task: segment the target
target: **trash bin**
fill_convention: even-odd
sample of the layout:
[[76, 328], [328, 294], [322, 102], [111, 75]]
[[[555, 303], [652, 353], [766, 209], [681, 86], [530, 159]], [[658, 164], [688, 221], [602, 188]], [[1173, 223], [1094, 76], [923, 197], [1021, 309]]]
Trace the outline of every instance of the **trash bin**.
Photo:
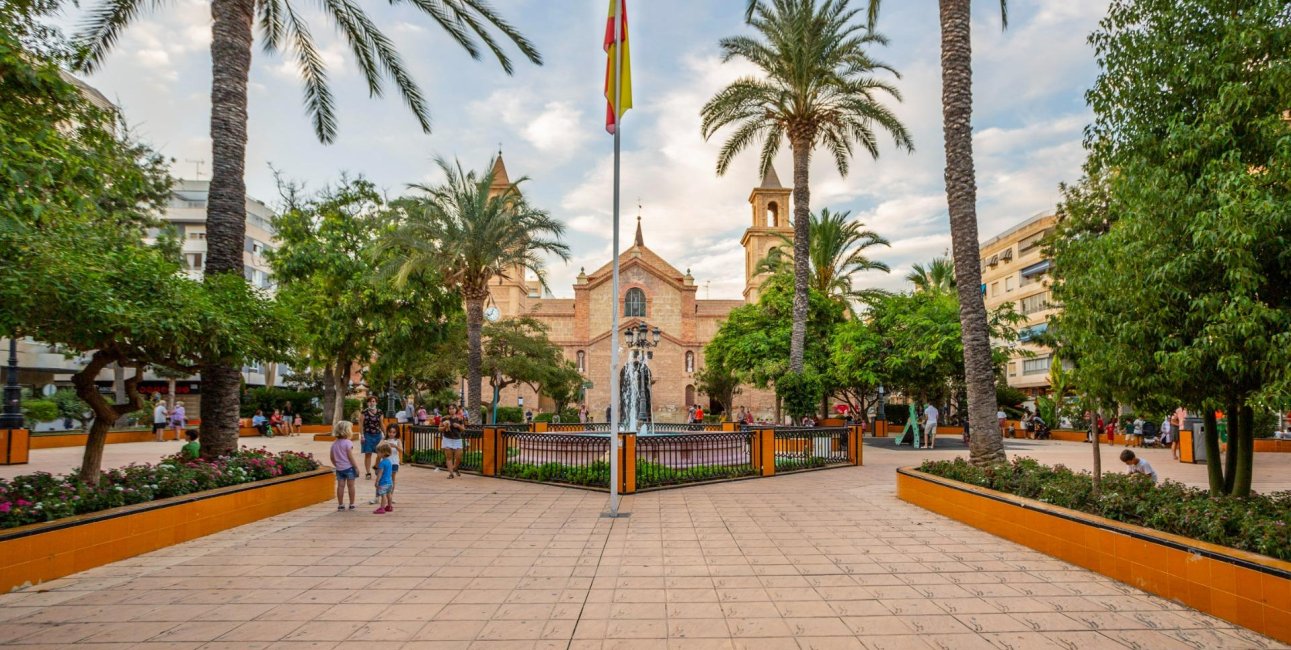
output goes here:
[[1184, 430], [1191, 432], [1193, 455], [1193, 463], [1207, 463], [1207, 456], [1206, 437], [1208, 434], [1205, 429], [1204, 422], [1201, 418], [1189, 417], [1184, 419]]

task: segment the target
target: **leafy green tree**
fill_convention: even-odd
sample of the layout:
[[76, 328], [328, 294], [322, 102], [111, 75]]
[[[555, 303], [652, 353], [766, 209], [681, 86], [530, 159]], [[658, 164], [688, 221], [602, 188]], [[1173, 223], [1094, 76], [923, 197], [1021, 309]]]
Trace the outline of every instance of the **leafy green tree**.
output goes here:
[[740, 385], [740, 377], [722, 364], [708, 361], [704, 367], [699, 369], [695, 374], [695, 387], [698, 392], [708, 396], [721, 404], [729, 420], [734, 415], [734, 396]]
[[[791, 343], [795, 279], [787, 274], [776, 274], [766, 280], [757, 304], [739, 306], [731, 312], [705, 350], [705, 363], [721, 365], [735, 375], [740, 381], [761, 388], [777, 385], [789, 374], [788, 353]], [[834, 326], [843, 321], [846, 310], [842, 304], [819, 292], [812, 290], [806, 361], [811, 377], [794, 385], [795, 396], [800, 391], [819, 397], [832, 391], [825, 376], [829, 361], [829, 343]]]
[[274, 220], [280, 246], [266, 255], [279, 285], [280, 301], [295, 313], [296, 349], [307, 365], [322, 370], [327, 378], [324, 387], [325, 416], [332, 421], [344, 419], [343, 405], [352, 367], [387, 354], [398, 360], [405, 349], [432, 343], [445, 335], [448, 315], [459, 307], [454, 294], [444, 289], [431, 269], [410, 273], [398, 283], [379, 271], [383, 259], [377, 245], [380, 237], [390, 230], [388, 206], [373, 184], [365, 179], [346, 179], [310, 198], [289, 184], [283, 184], [285, 210]]
[[481, 404], [483, 311], [490, 281], [532, 271], [546, 287], [544, 256], [549, 255], [568, 261], [569, 247], [561, 241], [565, 226], [545, 211], [529, 204], [518, 188], [527, 176], [503, 188], [495, 187], [496, 161], [491, 161], [488, 174], [464, 171], [460, 163], [452, 164], [440, 157], [436, 162], [447, 178], [439, 186], [413, 185], [417, 193], [400, 201], [392, 229], [383, 236], [381, 252], [390, 259], [384, 269], [400, 284], [416, 274], [437, 273], [444, 284], [460, 294], [466, 305], [468, 350], [467, 361], [467, 406], [474, 420], [482, 422]]
[[[254, 28], [259, 27], [263, 48], [270, 52], [285, 50], [295, 59], [304, 87], [304, 101], [319, 141], [330, 144], [336, 137], [334, 105], [323, 57], [299, 8], [287, 0], [211, 0], [211, 107], [212, 174], [207, 211], [207, 276], [226, 274], [242, 279], [245, 229], [245, 161], [247, 141], [248, 91]], [[424, 132], [430, 132], [429, 109], [392, 43], [357, 3], [346, 0], [322, 3], [321, 8], [347, 42], [371, 96], [382, 95], [384, 78], [390, 79]], [[484, 48], [490, 51], [509, 75], [513, 67], [494, 32], [513, 44], [530, 61], [541, 64], [541, 56], [528, 40], [484, 2], [477, 0], [436, 0], [432, 2], [414, 1], [412, 6], [425, 13], [476, 60]], [[240, 373], [238, 367], [215, 359], [203, 363], [202, 437], [236, 442]], [[124, 30], [144, 13], [145, 5], [137, 0], [101, 0], [88, 16], [81, 40], [79, 67], [89, 72], [99, 67]]]
[[1057, 278], [1054, 295], [1065, 305], [1058, 321], [1064, 346], [1071, 351], [1080, 388], [1123, 402], [1138, 403], [1144, 398], [1183, 404], [1204, 414], [1209, 431], [1215, 431], [1215, 410], [1229, 414], [1229, 452], [1222, 462], [1215, 436], [1207, 436], [1210, 487], [1213, 494], [1249, 495], [1253, 458], [1253, 409], [1287, 395], [1291, 386], [1291, 349], [1285, 335], [1291, 328], [1291, 210], [1291, 127], [1285, 115], [1291, 103], [1291, 18], [1281, 0], [1114, 0], [1092, 41], [1103, 72], [1086, 96], [1095, 114], [1085, 143], [1089, 154], [1082, 182], [1066, 189], [1061, 223], [1053, 248]]
[[786, 139], [793, 154], [794, 220], [794, 305], [788, 363], [790, 372], [801, 373], [805, 367], [811, 278], [809, 162], [814, 148], [823, 147], [829, 151], [840, 174], [846, 175], [857, 144], [873, 158], [878, 158], [878, 130], [888, 131], [898, 148], [912, 150], [912, 142], [906, 128], [879, 99], [882, 94], [900, 101], [898, 89], [875, 76], [878, 72], [900, 77], [893, 68], [870, 57], [869, 48], [887, 43], [885, 38], [852, 22], [858, 11], [849, 9], [847, 0], [769, 0], [749, 5], [748, 23], [758, 35], [729, 37], [719, 41], [724, 61], [743, 59], [759, 68], [759, 77], [743, 77], [719, 91], [701, 110], [703, 136], [707, 139], [729, 126], [733, 128], [718, 156], [717, 173], [725, 174], [736, 154], [760, 142], [760, 172], [765, 174]]
[[906, 275], [905, 279], [913, 284], [916, 291], [952, 293], [956, 290], [955, 272], [953, 262], [945, 257], [936, 257], [926, 266], [920, 263], [913, 264], [911, 272]]
[[[547, 336], [548, 327], [532, 317], [518, 317], [485, 324], [482, 329], [483, 347], [481, 373], [489, 378], [489, 384], [494, 390], [491, 406], [496, 408], [498, 394], [507, 387], [518, 384], [526, 384], [537, 392], [547, 383], [558, 384], [565, 377], [552, 377], [563, 373], [567, 362], [560, 347], [552, 343]], [[581, 388], [581, 374], [577, 380]]]
[[[8, 3], [0, 11], [0, 179], [0, 210], [10, 221], [0, 231], [0, 330], [54, 344], [70, 356], [89, 356], [89, 363], [71, 377], [77, 393], [94, 414], [80, 471], [84, 480], [97, 483], [107, 431], [116, 420], [144, 406], [136, 386], [149, 365], [192, 372], [201, 358], [239, 364], [249, 357], [273, 358], [282, 343], [275, 310], [244, 283], [217, 278], [198, 283], [182, 276], [177, 258], [162, 248], [142, 244], [147, 228], [158, 226], [152, 217], [169, 196], [170, 181], [163, 158], [129, 138], [115, 113], [94, 106], [58, 68], [67, 52], [55, 31], [37, 26], [42, 14], [55, 8], [55, 3]], [[94, 380], [110, 363], [135, 371], [125, 382], [126, 402], [111, 401], [99, 392]], [[233, 448], [227, 439], [202, 437], [204, 456], [225, 454]]]
[[[867, 302], [887, 292], [873, 288], [859, 288], [854, 285], [858, 275], [868, 271], [890, 272], [890, 268], [883, 262], [871, 260], [866, 254], [867, 249], [877, 246], [890, 246], [890, 242], [871, 230], [866, 230], [861, 221], [848, 221], [849, 212], [831, 212], [827, 207], [810, 216], [809, 268], [811, 273], [810, 288], [843, 302], [851, 310], [853, 301]], [[785, 246], [772, 248], [765, 259], [758, 262], [754, 273], [793, 273], [793, 243], [788, 237], [778, 235]]]
[[416, 314], [401, 314], [400, 317], [410, 319], [405, 326], [382, 332], [374, 345], [381, 352], [370, 363], [366, 376], [370, 384], [380, 386], [391, 385], [402, 394], [419, 394], [418, 403], [441, 405], [457, 401], [458, 380], [465, 374], [466, 328], [460, 302], [455, 295], [450, 293], [452, 304], [446, 306], [448, 313], [443, 321], [412, 320]]
[[891, 385], [885, 367], [886, 359], [889, 349], [882, 336], [872, 325], [872, 317], [868, 314], [862, 318], [853, 318], [841, 323], [834, 329], [829, 344], [829, 363], [828, 368], [835, 397], [848, 404], [854, 413], [867, 413], [870, 405], [876, 400], [878, 387], [886, 383]]
[[552, 399], [554, 404], [554, 413], [562, 413], [562, 420], [566, 422], [577, 422], [576, 409], [573, 418], [569, 417], [567, 406], [571, 403], [578, 402], [582, 396], [584, 378], [573, 362], [562, 359], [560, 363], [548, 369], [541, 383], [541, 392]]

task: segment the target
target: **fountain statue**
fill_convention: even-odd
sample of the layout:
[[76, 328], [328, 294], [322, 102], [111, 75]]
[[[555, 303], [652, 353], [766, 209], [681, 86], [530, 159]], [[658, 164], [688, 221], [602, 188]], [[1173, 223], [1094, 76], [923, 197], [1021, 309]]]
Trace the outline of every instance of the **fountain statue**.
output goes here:
[[620, 372], [620, 422], [624, 431], [645, 432], [652, 421], [652, 406], [651, 395], [652, 373], [647, 361], [649, 355], [639, 355], [634, 352], [632, 360], [625, 364]]

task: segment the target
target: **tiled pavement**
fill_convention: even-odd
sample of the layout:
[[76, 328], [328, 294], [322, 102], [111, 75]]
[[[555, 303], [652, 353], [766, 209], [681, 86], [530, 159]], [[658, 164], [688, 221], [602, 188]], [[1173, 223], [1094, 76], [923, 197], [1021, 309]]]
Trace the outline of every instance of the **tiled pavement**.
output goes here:
[[0, 644], [22, 647], [159, 648], [752, 648], [943, 648], [959, 650], [978, 648], [1280, 648], [1268, 639], [900, 502], [893, 495], [893, 467], [916, 460], [909, 452], [866, 448], [866, 466], [642, 494], [624, 500], [627, 519], [600, 519], [604, 494], [471, 476], [449, 481], [443, 474], [411, 467], [403, 470], [395, 513], [380, 516], [319, 505], [0, 597]]

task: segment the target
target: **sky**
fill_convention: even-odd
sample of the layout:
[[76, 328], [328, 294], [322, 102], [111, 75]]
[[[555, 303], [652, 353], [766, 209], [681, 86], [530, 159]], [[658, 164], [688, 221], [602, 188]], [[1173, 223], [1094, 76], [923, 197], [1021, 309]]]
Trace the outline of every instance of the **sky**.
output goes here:
[[[394, 197], [411, 184], [441, 181], [434, 159], [441, 156], [482, 171], [501, 147], [510, 178], [529, 177], [520, 187], [530, 201], [565, 223], [573, 259], [548, 263], [548, 283], [556, 297], [571, 297], [575, 275], [610, 261], [612, 228], [612, 138], [604, 132], [603, 100], [605, 0], [495, 0], [496, 9], [536, 44], [545, 62], [531, 65], [513, 49], [514, 75], [507, 76], [493, 58], [474, 61], [411, 3], [361, 3], [395, 44], [431, 107], [432, 131], [426, 135], [389, 85], [384, 96], [372, 98], [341, 41], [312, 3], [298, 3], [321, 45], [337, 100], [339, 136], [331, 146], [318, 143], [304, 109], [296, 67], [282, 56], [255, 48], [249, 91], [249, 138], [246, 179], [249, 194], [272, 205], [278, 200], [272, 169], [317, 190], [345, 175], [367, 177]], [[743, 23], [744, 0], [628, 0], [635, 107], [623, 118], [621, 247], [629, 246], [639, 213], [647, 246], [696, 278], [700, 298], [740, 298], [744, 274], [740, 236], [751, 221], [748, 193], [759, 181], [756, 149], [740, 155], [725, 176], [715, 174], [716, 154], [727, 131], [706, 142], [700, 134], [699, 109], [722, 86], [755, 70], [745, 62], [722, 63], [718, 43], [724, 37], [751, 33]], [[1059, 197], [1058, 183], [1080, 177], [1082, 131], [1092, 117], [1083, 96], [1099, 72], [1087, 39], [1106, 10], [1106, 0], [1010, 0], [1008, 30], [1001, 30], [998, 3], [974, 2], [974, 138], [980, 235], [983, 241], [1038, 213], [1052, 211]], [[899, 151], [886, 136], [876, 160], [861, 152], [843, 178], [826, 155], [815, 156], [811, 168], [813, 210], [845, 211], [892, 242], [890, 248], [873, 248], [871, 257], [889, 264], [892, 272], [865, 274], [859, 284], [904, 291], [910, 266], [947, 253], [950, 243], [943, 178], [937, 3], [933, 0], [885, 1], [877, 30], [891, 40], [872, 55], [900, 72], [901, 101], [884, 99], [913, 135], [915, 152]], [[126, 31], [100, 70], [86, 79], [121, 107], [135, 135], [174, 160], [174, 176], [209, 178], [210, 15], [208, 1], [175, 0], [151, 5]], [[95, 1], [88, 0], [59, 19], [73, 33]], [[775, 164], [781, 180], [792, 180], [787, 144]]]

